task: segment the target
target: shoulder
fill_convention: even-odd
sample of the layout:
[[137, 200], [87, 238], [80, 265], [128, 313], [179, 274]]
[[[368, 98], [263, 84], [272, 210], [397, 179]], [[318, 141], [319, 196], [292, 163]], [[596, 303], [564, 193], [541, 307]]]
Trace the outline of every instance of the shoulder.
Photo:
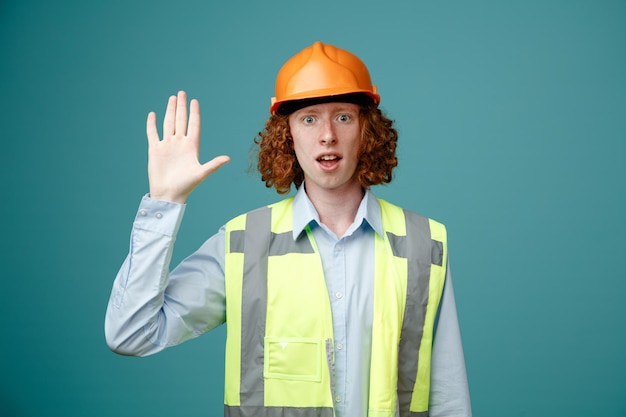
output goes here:
[[293, 197], [289, 197], [274, 203], [268, 205], [262, 206], [244, 213], [238, 215], [230, 220], [226, 224], [226, 229], [240, 228], [236, 226], [243, 226], [248, 216], [252, 216], [256, 217], [262, 215], [271, 211], [277, 211], [282, 212], [290, 209], [293, 201]]
[[398, 218], [404, 218], [408, 229], [411, 229], [419, 231], [426, 231], [428, 230], [433, 239], [445, 241], [446, 232], [446, 228], [444, 224], [438, 221], [423, 215], [417, 212], [406, 209], [389, 202], [383, 199], [377, 199], [381, 208], [381, 215], [388, 222]]
[[399, 206], [381, 198], [376, 198], [381, 208], [381, 211], [386, 210], [393, 213], [398, 213], [402, 212], [407, 218], [427, 220], [433, 222], [443, 225], [444, 224], [434, 219], [424, 215], [418, 212], [407, 209]]

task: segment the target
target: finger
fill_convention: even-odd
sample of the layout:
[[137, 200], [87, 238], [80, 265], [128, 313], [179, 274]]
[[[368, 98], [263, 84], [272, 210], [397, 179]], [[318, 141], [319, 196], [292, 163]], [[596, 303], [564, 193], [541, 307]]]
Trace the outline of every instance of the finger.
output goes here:
[[148, 114], [146, 125], [146, 132], [149, 145], [152, 145], [159, 142], [159, 137], [157, 128], [156, 123], [156, 115], [153, 111]]
[[189, 119], [187, 136], [198, 143], [200, 138], [201, 124], [200, 109], [198, 100], [192, 99], [190, 104]]
[[163, 137], [171, 136], [175, 134], [175, 123], [176, 111], [177, 97], [172, 95], [169, 98], [164, 119], [163, 124]]
[[187, 109], [187, 97], [185, 91], [179, 91], [177, 100], [175, 126], [175, 131], [177, 135], [181, 135], [185, 136], [187, 133], [187, 122], [188, 118]]

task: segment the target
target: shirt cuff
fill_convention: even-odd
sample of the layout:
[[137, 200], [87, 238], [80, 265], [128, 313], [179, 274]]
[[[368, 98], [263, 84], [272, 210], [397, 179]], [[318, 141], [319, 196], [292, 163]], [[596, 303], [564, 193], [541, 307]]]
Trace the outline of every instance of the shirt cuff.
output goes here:
[[186, 205], [160, 200], [150, 198], [149, 195], [145, 195], [142, 199], [135, 218], [134, 224], [134, 228], [153, 232], [168, 236], [175, 236], [180, 226], [184, 213]]

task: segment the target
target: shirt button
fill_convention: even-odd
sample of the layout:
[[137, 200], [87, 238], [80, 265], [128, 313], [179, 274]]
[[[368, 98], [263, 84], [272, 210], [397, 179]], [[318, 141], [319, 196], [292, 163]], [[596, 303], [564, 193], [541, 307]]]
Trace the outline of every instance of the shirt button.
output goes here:
[[335, 398], [335, 402], [339, 403], [339, 401], [340, 403], [342, 399], [341, 396], [337, 395]]
[[343, 296], [342, 292], [338, 292], [335, 294], [337, 299], [341, 299]]
[[141, 209], [139, 212], [139, 213], [141, 216], [145, 216], [147, 215], [147, 211], [145, 209]]
[[341, 343], [337, 343], [336, 347], [338, 350], [342, 350], [343, 348], [343, 344]]
[[163, 217], [162, 213], [158, 212], [155, 214], [155, 216], [157, 219], [161, 219]]

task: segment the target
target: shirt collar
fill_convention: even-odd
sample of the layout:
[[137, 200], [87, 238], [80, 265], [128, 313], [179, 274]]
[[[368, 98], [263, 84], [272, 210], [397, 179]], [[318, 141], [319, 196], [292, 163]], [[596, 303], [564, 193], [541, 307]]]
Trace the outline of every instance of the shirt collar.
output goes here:
[[[293, 237], [295, 241], [312, 221], [321, 224], [318, 213], [306, 193], [304, 187], [304, 183], [299, 188], [294, 197], [293, 204]], [[353, 225], [349, 228], [353, 230], [361, 226], [363, 221], [367, 222], [372, 229], [382, 237], [383, 235], [382, 222], [379, 202], [370, 189], [366, 191], [360, 204]]]

